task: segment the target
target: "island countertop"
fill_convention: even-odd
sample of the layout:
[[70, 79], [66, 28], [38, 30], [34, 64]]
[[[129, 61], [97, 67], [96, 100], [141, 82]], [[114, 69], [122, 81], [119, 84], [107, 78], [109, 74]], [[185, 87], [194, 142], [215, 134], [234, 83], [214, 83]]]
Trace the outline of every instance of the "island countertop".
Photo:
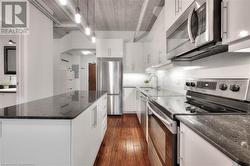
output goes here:
[[83, 112], [90, 106], [106, 93], [105, 91], [71, 91], [73, 92], [66, 93], [45, 98], [33, 101], [4, 108], [0, 108], [0, 118], [5, 119], [61, 119], [73, 119]]
[[180, 116], [182, 115], [176, 117], [179, 120], [199, 135], [225, 154], [239, 164], [243, 166], [250, 166], [250, 115], [208, 115], [186, 116]]

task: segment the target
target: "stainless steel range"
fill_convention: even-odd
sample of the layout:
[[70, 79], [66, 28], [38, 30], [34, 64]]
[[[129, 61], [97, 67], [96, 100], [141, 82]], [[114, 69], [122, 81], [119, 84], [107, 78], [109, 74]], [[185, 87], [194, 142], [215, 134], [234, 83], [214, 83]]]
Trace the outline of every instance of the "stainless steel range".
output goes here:
[[175, 96], [150, 98], [147, 103], [148, 111], [148, 130], [149, 136], [148, 147], [150, 155], [154, 157], [149, 158], [154, 165], [178, 165], [179, 161], [178, 142], [178, 123], [175, 116], [182, 115], [205, 115], [214, 114], [218, 115], [231, 114], [245, 114], [250, 113], [250, 104], [249, 79], [191, 79], [186, 81], [185, 86], [186, 91], [186, 96]]

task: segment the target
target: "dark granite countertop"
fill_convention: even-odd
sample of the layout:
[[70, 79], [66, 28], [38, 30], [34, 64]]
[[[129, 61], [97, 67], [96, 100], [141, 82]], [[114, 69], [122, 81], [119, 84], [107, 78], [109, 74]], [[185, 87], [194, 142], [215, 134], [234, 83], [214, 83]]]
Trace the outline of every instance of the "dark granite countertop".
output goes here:
[[34, 101], [16, 105], [4, 108], [0, 108], [0, 118], [25, 119], [73, 119], [88, 108], [90, 106], [97, 100], [107, 92], [104, 91], [73, 91], [71, 92], [54, 96]]
[[204, 115], [186, 116], [180, 115], [176, 118], [186, 125], [203, 138], [209, 142], [226, 155], [239, 164], [243, 166], [250, 166], [250, 115]]

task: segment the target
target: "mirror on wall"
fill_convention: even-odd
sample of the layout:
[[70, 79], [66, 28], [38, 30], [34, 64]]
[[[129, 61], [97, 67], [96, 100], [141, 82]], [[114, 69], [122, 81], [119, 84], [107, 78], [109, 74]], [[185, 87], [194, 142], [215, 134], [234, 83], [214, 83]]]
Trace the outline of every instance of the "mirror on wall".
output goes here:
[[4, 74], [13, 75], [17, 74], [16, 73], [16, 46], [4, 46]]

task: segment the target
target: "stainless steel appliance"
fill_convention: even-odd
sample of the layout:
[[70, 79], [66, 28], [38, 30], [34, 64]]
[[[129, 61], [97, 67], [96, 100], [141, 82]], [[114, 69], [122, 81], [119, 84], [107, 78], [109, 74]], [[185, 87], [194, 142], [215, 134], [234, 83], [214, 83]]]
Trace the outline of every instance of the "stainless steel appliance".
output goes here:
[[204, 57], [227, 51], [229, 46], [219, 44], [221, 43], [221, 0], [195, 0], [192, 4], [169, 29], [166, 34], [167, 36], [167, 53], [169, 57], [173, 57], [173, 60], [178, 61], [190, 61], [198, 59]]
[[147, 108], [147, 103], [149, 100], [149, 98], [153, 98], [163, 96], [185, 96], [183, 95], [172, 91], [166, 90], [160, 90], [153, 88], [138, 88], [137, 91], [136, 95], [137, 95], [138, 107], [137, 108], [139, 111], [137, 113], [138, 118], [145, 135], [147, 142], [148, 140], [148, 112], [150, 111], [148, 107]]
[[122, 108], [122, 87], [123, 79], [122, 74], [123, 76], [123, 71], [122, 58], [97, 58], [97, 90], [106, 91], [108, 92], [108, 104], [107, 109], [108, 111], [108, 115], [122, 115], [123, 111]]
[[[186, 81], [185, 89], [187, 90], [185, 97], [180, 96], [162, 97], [150, 98], [147, 104], [149, 110], [148, 117], [149, 142], [148, 147], [149, 153], [158, 152], [153, 155], [154, 159], [150, 158], [152, 165], [176, 165], [180, 162], [181, 158], [179, 151], [179, 132], [176, 117], [179, 115], [205, 115], [214, 114], [219, 115], [228, 114], [232, 115], [241, 114], [250, 114], [250, 92], [249, 87], [250, 79], [209, 79], [193, 79]], [[159, 163], [155, 164], [155, 161], [159, 161]]]

